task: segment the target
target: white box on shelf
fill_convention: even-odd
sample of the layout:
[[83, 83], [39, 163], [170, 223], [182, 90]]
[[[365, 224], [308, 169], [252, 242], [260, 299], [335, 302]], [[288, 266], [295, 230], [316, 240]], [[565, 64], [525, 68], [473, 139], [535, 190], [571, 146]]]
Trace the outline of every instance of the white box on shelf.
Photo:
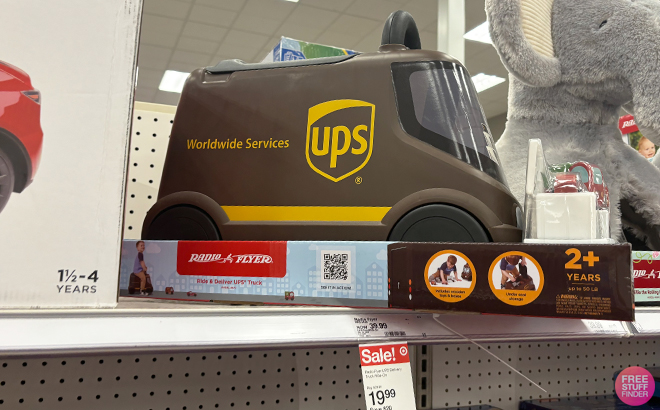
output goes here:
[[597, 195], [588, 191], [580, 193], [560, 193], [536, 194], [535, 200], [537, 239], [553, 240], [557, 239], [566, 240], [587, 240], [598, 239], [598, 215], [596, 205]]
[[116, 306], [127, 149], [136, 73], [136, 57], [142, 0], [118, 0], [60, 1], [35, 0], [29, 1], [5, 2], [0, 19], [0, 35], [10, 41], [5, 42], [0, 63], [0, 172], [5, 178], [0, 183], [0, 194], [11, 194], [8, 200], [0, 200], [0, 245], [2, 260], [0, 267], [0, 307], [25, 308], [70, 307], [111, 307]]

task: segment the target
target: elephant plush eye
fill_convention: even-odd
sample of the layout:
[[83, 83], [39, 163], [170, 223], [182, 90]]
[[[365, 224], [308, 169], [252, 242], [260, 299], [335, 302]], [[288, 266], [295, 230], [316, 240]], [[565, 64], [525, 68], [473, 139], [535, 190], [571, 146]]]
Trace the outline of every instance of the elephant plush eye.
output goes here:
[[603, 23], [602, 21], [599, 27], [599, 29], [603, 28], [608, 22], [608, 20], [604, 20]]

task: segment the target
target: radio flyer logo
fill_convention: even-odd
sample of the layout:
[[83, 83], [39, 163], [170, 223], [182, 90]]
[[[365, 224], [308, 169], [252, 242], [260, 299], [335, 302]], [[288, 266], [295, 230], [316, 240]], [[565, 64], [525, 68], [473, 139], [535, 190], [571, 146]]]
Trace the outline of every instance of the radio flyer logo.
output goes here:
[[626, 404], [632, 406], [640, 406], [646, 404], [653, 396], [655, 389], [655, 382], [653, 377], [649, 371], [643, 368], [634, 366], [624, 369], [617, 377], [615, 384], [616, 393], [619, 399]]
[[281, 278], [286, 275], [286, 255], [287, 249], [286, 242], [281, 241], [267, 242], [254, 242], [246, 241], [242, 242], [222, 241], [179, 241], [177, 245], [177, 271], [178, 275], [201, 276], [218, 276], [251, 278], [258, 277], [274, 277]]
[[268, 264], [273, 263], [272, 257], [268, 255], [259, 254], [237, 255], [228, 254], [226, 257], [221, 254], [198, 254], [192, 253], [189, 262], [210, 263], [210, 262], [221, 263], [264, 263]]
[[334, 182], [338, 182], [354, 174], [366, 166], [370, 159], [373, 149], [373, 140], [375, 113], [375, 105], [367, 102], [356, 100], [335, 100], [322, 103], [310, 108], [308, 114], [306, 146], [306, 156], [309, 166], [317, 173]]

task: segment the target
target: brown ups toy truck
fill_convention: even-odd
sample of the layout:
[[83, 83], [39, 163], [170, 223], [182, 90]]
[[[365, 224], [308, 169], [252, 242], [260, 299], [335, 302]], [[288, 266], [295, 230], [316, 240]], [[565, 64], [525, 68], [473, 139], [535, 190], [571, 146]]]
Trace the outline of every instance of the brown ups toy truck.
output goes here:
[[520, 242], [522, 233], [522, 211], [508, 189], [494, 144], [469, 74], [460, 62], [440, 52], [421, 50], [418, 32], [410, 14], [401, 11], [393, 13], [386, 23], [381, 47], [377, 53], [272, 63], [247, 64], [237, 60], [222, 61], [216, 66], [193, 71], [185, 84], [174, 121], [157, 202], [148, 213], [143, 225], [142, 238], [154, 240], [387, 240], [395, 241]]

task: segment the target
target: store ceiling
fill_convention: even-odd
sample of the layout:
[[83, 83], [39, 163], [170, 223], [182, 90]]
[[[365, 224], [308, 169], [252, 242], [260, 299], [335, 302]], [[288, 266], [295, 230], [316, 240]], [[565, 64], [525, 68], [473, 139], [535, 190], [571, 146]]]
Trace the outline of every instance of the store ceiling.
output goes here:
[[[181, 94], [159, 91], [158, 86], [166, 69], [189, 72], [199, 67], [214, 65], [222, 59], [241, 59], [247, 62], [260, 62], [273, 48], [281, 36], [368, 52], [377, 51], [384, 21], [392, 11], [400, 9], [411, 12], [419, 27], [423, 49], [436, 49], [437, 0], [300, 0], [296, 3], [282, 0], [145, 0], [138, 62], [139, 70], [136, 101], [176, 105]], [[486, 73], [506, 78], [507, 74], [492, 45], [466, 41], [466, 65], [471, 74]], [[482, 105], [489, 118], [506, 112], [508, 81], [479, 94]], [[466, 30], [470, 30], [485, 21], [484, 0], [466, 0]]]

